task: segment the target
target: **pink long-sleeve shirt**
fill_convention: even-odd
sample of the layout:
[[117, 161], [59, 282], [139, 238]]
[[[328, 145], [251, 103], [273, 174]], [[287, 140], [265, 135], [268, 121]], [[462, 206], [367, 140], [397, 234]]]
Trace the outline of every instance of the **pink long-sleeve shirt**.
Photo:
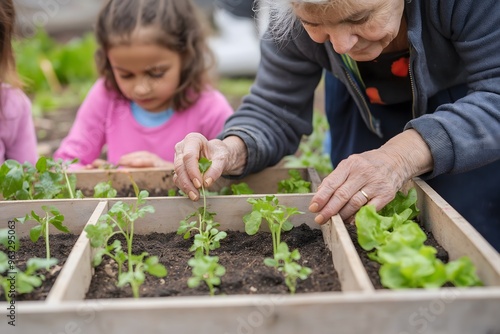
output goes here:
[[104, 146], [107, 145], [107, 160], [113, 164], [117, 164], [121, 156], [137, 151], [148, 151], [157, 155], [167, 161], [173, 161], [175, 144], [182, 140], [189, 132], [199, 132], [209, 139], [214, 139], [222, 129], [226, 120], [234, 111], [222, 94], [215, 90], [208, 90], [202, 93], [197, 102], [186, 110], [175, 112], [167, 122], [159, 126], [153, 127], [145, 127], [138, 123], [133, 116], [131, 109], [130, 101], [122, 97], [117, 93], [106, 88], [103, 80], [99, 79], [94, 85], [79, 109], [74, 123], [68, 135], [62, 142], [59, 148], [54, 154], [55, 159], [61, 158], [65, 160], [79, 159], [79, 165], [89, 164], [99, 157]]
[[12, 159], [21, 163], [28, 162], [35, 164], [38, 158], [37, 145], [37, 140], [31, 110], [31, 102], [27, 96], [19, 89], [11, 87], [2, 83], [0, 95], [1, 99], [0, 120], [0, 165], [7, 159]]

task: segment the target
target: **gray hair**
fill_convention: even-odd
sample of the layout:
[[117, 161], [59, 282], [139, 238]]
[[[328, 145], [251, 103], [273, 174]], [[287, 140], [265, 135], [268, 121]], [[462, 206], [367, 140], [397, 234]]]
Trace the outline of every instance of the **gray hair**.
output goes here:
[[290, 38], [294, 28], [298, 22], [293, 10], [295, 5], [316, 5], [319, 7], [327, 7], [333, 3], [339, 2], [332, 0], [259, 0], [259, 10], [265, 10], [269, 16], [269, 29], [272, 33], [274, 39], [278, 41], [282, 41]]

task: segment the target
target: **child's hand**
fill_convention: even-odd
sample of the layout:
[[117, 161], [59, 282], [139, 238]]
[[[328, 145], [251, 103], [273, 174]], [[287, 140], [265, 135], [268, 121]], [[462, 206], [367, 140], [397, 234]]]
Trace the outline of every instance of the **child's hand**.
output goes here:
[[112, 165], [107, 161], [102, 159], [96, 159], [90, 164], [85, 165], [83, 168], [86, 169], [95, 169], [106, 168]]
[[122, 156], [117, 164], [122, 167], [132, 167], [136, 168], [153, 167], [160, 167], [164, 168], [173, 169], [174, 167], [173, 163], [166, 161], [162, 159], [156, 155], [147, 151], [139, 151], [131, 153]]

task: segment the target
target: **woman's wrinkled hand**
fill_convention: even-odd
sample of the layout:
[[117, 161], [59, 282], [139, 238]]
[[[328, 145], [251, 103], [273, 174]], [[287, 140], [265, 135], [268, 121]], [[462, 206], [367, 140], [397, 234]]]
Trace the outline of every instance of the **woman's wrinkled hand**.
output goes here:
[[407, 180], [432, 170], [433, 166], [433, 160], [432, 155], [426, 143], [415, 130], [407, 130], [391, 139], [379, 149], [352, 155], [339, 163], [335, 170], [323, 180], [309, 206], [309, 210], [317, 214], [315, 221], [320, 224], [324, 223], [334, 215], [339, 214], [346, 223], [354, 223], [354, 216], [361, 207], [368, 204], [374, 205], [377, 211], [381, 209], [394, 198], [395, 194]]
[[387, 156], [377, 150], [351, 155], [351, 156], [339, 163], [336, 169], [323, 180], [311, 202], [309, 209], [313, 212], [318, 213], [315, 220], [319, 224], [325, 223], [328, 219], [334, 215], [339, 214], [345, 223], [353, 223], [354, 216], [361, 207], [368, 204], [374, 205], [378, 211], [389, 202], [397, 191], [402, 185], [403, 181], [397, 172], [392, 168], [393, 164]]
[[[208, 187], [214, 183], [221, 175], [237, 175], [241, 172], [246, 160], [246, 147], [239, 137], [230, 136], [222, 141], [218, 139], [207, 140], [204, 136], [198, 133], [190, 133], [180, 142], [176, 144], [175, 149], [176, 152], [174, 162], [175, 173], [173, 179], [177, 187], [189, 196], [191, 200], [195, 201], [199, 199], [199, 189], [203, 186]], [[202, 178], [198, 163], [202, 156], [212, 161], [210, 168], [206, 171]]]

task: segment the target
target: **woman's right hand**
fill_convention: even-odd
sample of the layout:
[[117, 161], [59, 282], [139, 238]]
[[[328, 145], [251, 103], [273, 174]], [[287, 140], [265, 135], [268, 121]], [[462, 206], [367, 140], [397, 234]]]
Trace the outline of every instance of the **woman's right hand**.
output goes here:
[[[200, 198], [199, 190], [202, 186], [202, 181], [204, 187], [208, 187], [214, 183], [221, 175], [238, 175], [242, 173], [246, 162], [246, 147], [243, 141], [239, 137], [233, 136], [227, 137], [222, 141], [218, 139], [208, 140], [202, 135], [198, 133], [190, 133], [180, 142], [176, 144], [175, 149], [174, 167], [175, 171], [173, 180], [177, 187], [189, 196], [191, 200], [196, 201]], [[201, 157], [205, 157], [213, 162], [210, 167], [202, 177], [198, 163]]]

